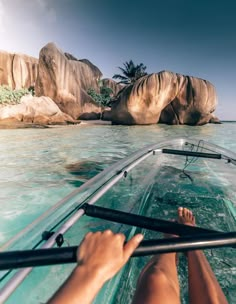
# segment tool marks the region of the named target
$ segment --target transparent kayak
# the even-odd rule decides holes
[[[145,240],[163,238],[161,233],[140,227],[89,216],[84,213],[83,205],[87,204],[138,215],[166,220],[176,218],[176,211],[179,206],[190,208],[196,216],[198,226],[216,231],[229,232],[236,232],[236,183],[235,178],[236,154],[215,145],[202,141],[197,141],[186,139],[177,139],[147,146],[106,169],[91,179],[52,207],[1,247],[1,252],[44,249],[60,246],[63,248],[78,245],[87,232],[108,229],[117,232],[123,232],[128,238],[139,232],[145,233]],[[0,303],[45,303],[63,282],[76,265],[72,263],[37,267],[32,267],[0,271]],[[106,284],[93,303],[131,303],[137,279],[142,268],[151,256],[131,258],[122,271]],[[231,247],[204,250],[208,259],[230,303],[236,298],[236,268],[235,249]],[[179,274],[182,292],[182,303],[188,303],[187,276],[185,256],[179,256]]]

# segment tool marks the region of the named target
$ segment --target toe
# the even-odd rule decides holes
[[[186,219],[188,219],[188,209],[187,208],[183,208],[183,217]]]
[[[188,212],[188,220],[191,221],[192,219],[192,215],[193,217],[192,211],[191,211],[188,209],[187,208]]]
[[[178,216],[182,217],[183,215],[183,207],[179,207],[178,210]]]

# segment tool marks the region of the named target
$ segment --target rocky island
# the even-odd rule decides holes
[[[102,73],[99,68],[86,59],[79,60],[72,55],[62,51],[53,43],[49,43],[40,50],[39,59],[25,55],[8,53],[0,50],[0,86],[7,86],[12,89],[33,88],[34,95],[22,96],[19,104],[0,104],[0,125],[31,125],[74,124],[79,123],[81,119],[99,119],[110,120],[113,124],[134,125],[142,125],[162,123],[175,124],[200,125],[219,121],[214,115],[217,103],[217,97],[215,88],[209,81],[172,72],[164,71],[143,76],[131,84],[123,86],[111,79],[102,79]],[[108,108],[98,103],[88,91],[92,89],[95,94],[100,94],[101,85],[111,89],[111,101]]]

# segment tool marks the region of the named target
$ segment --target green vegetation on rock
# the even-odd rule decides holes
[[[110,105],[111,97],[112,93],[113,93],[112,89],[108,87],[102,86],[100,89],[100,94],[96,92],[93,88],[89,88],[87,92],[99,106],[103,106],[105,107]]]
[[[19,104],[20,102],[21,97],[25,95],[32,94],[32,88],[31,90],[25,89],[16,89],[14,90],[9,87],[10,86],[3,85],[1,86],[0,87],[0,105],[8,105]]]

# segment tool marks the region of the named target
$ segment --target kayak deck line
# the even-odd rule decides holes
[[[215,145],[207,143],[205,148],[205,141],[200,141],[196,144],[191,143],[185,139],[176,139],[171,141],[167,141],[157,144],[151,145],[136,152],[126,159],[122,160],[103,171],[88,181],[79,188],[75,190],[70,194],[48,210],[38,218],[31,224],[24,229],[16,236],[7,243],[8,247],[11,244],[37,224],[37,225],[59,208],[67,203],[78,194],[90,188],[94,183],[98,183],[97,188],[90,194],[83,198],[83,202],[78,205],[78,201],[69,204],[70,206],[65,210],[66,216],[64,214],[63,218],[59,217],[62,227],[53,233],[53,234],[41,247],[41,249],[37,249],[32,252],[40,250],[49,250],[56,242],[56,238],[70,229],[86,212],[80,208],[85,204],[92,205],[108,191],[113,186],[122,178],[127,176],[128,172],[130,171],[145,159],[151,155],[155,155],[156,152],[166,154],[162,150],[177,151],[181,151],[182,154],[178,153],[178,155],[183,155],[198,158],[213,154],[211,158],[220,159],[219,157],[213,157],[216,155],[221,155],[221,159],[225,159],[235,165],[236,163],[236,158],[235,154]],[[17,287],[27,276],[31,272],[32,267],[28,268],[25,268],[17,272],[5,285],[0,291],[0,302],[5,301]],[[179,143],[183,148],[182,150],[167,149],[163,147],[168,147]],[[105,182],[100,182],[101,179],[108,174],[109,175]],[[190,146],[191,150],[184,150],[184,146]],[[203,248],[212,248],[216,247],[216,240],[214,240],[215,244],[213,247],[200,247]],[[66,222],[62,223],[68,216],[72,216]],[[203,150],[209,151],[214,153],[208,153],[200,152]],[[5,243],[0,249],[0,250],[7,247]],[[228,242],[232,241],[231,245],[235,244],[233,239]],[[58,227],[58,224],[53,226],[54,227]],[[63,248],[53,248],[56,249],[65,249]],[[225,245],[218,244],[222,247]],[[196,152],[192,150],[196,148]],[[220,151],[215,152],[214,149]],[[199,236],[197,232],[195,236]]]

